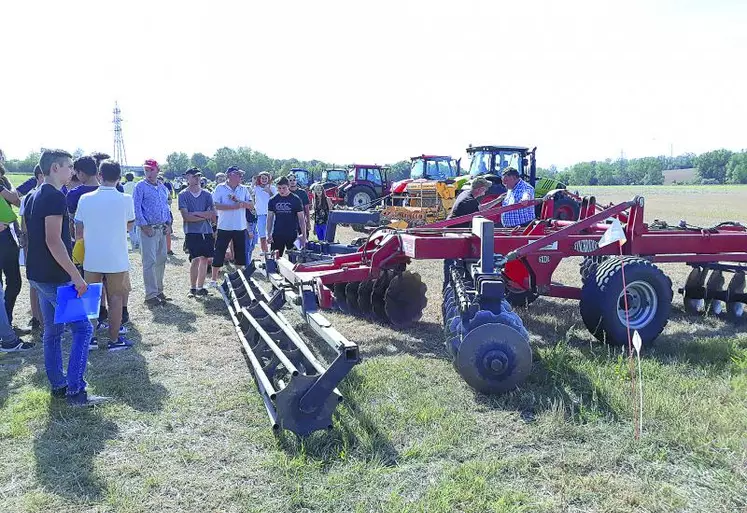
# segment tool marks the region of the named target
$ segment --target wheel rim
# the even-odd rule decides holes
[[[618,319],[623,325],[628,324],[630,328],[635,330],[641,329],[650,323],[655,316],[658,309],[658,298],[655,290],[653,286],[647,282],[643,281],[636,281],[629,284],[624,292],[627,296],[628,312],[627,317],[625,310],[625,298],[622,293],[619,295],[617,309]]]
[[[366,204],[370,202],[370,199],[368,194],[364,192],[357,192],[353,197],[353,202],[355,206],[361,206]]]

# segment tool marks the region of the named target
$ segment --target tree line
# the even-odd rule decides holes
[[[747,149],[737,153],[723,148],[698,155],[689,153],[671,157],[665,156],[581,162],[560,170],[555,166],[537,169],[538,176],[551,176],[568,185],[660,185],[664,183],[664,171],[696,168],[696,178],[693,183],[714,184],[747,184]],[[222,147],[211,156],[200,153],[171,152],[162,165],[163,172],[170,178],[180,175],[190,167],[199,167],[209,179],[214,179],[216,173],[226,170],[229,166],[237,165],[251,176],[265,170],[276,176],[288,174],[292,168],[303,168],[309,170],[315,179],[319,179],[325,169],[345,166],[320,160],[274,159],[259,151],[244,146],[236,148]],[[8,173],[31,174],[39,159],[39,152],[32,152],[23,159],[7,159],[4,165]],[[404,160],[392,164],[388,172],[388,179],[394,181],[409,177],[410,161]],[[86,153],[79,147],[74,153],[75,158]]]
[[[546,169],[538,169],[538,176],[551,176],[568,185],[660,185],[664,183],[664,171],[695,168],[696,176],[690,183],[705,184],[747,184],[747,149],[737,153],[723,148],[701,154],[688,153],[674,157],[661,156],[632,159],[621,158],[616,160],[593,161],[577,163],[561,171],[552,166]]]

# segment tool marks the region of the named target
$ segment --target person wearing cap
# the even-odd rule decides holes
[[[271,183],[271,175],[266,171],[262,171],[257,175],[255,184],[253,188],[255,204],[255,209],[257,216],[257,233],[260,240],[260,248],[263,253],[267,253],[268,249],[267,240],[267,223],[268,205],[270,198],[274,196],[278,191]]]
[[[208,295],[207,289],[204,288],[208,264],[214,254],[214,240],[212,222],[216,216],[212,195],[201,188],[202,173],[199,168],[193,167],[183,173],[189,186],[178,195],[178,207],[184,222],[185,244],[189,254],[190,266],[190,297]]]
[[[171,230],[171,214],[168,203],[168,189],[156,179],[160,170],[158,164],[155,160],[149,159],[143,165],[145,178],[136,184],[133,195],[136,223],[139,229],[145,291],[145,302],[149,307],[161,305],[170,300],[164,293],[164,286],[163,282],[167,257],[166,236]]]
[[[246,265],[245,243],[247,224],[245,212],[246,208],[252,208],[253,204],[249,190],[241,184],[244,172],[236,166],[230,166],[226,172],[227,181],[216,186],[213,196],[214,205],[218,216],[215,249],[212,265],[212,279],[210,285],[217,288],[217,276],[224,263],[226,251],[230,243],[233,243],[235,263],[239,266]]]
[[[502,206],[508,206],[535,198],[535,192],[533,187],[528,183],[522,180],[517,170],[512,167],[508,167],[502,170],[502,183],[506,187],[507,191],[502,201]],[[501,217],[501,224],[505,227],[523,226],[528,224],[534,220],[536,215],[534,206],[531,206],[503,213]]]
[[[451,212],[447,218],[450,219],[476,213],[486,208],[480,204],[479,198],[483,197],[491,185],[491,182],[484,178],[478,177],[472,181],[470,189],[464,190],[458,195],[453,205]],[[452,227],[469,227],[472,223],[468,221]],[[491,206],[496,202],[492,202],[489,204],[485,204]]]

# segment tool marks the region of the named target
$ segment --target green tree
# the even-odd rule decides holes
[[[663,184],[664,180],[663,170],[664,166],[664,159],[657,157],[643,157],[645,158],[633,159],[629,162],[628,172],[629,184],[642,185],[659,185]]]
[[[735,184],[743,184],[747,183],[747,150],[742,150],[744,151],[732,155],[727,165],[727,182]]]
[[[602,162],[597,162],[595,171],[598,185],[618,185],[619,181],[618,170],[609,158]]]
[[[190,159],[191,165],[200,169],[201,170],[206,170],[209,160],[207,156],[203,154],[198,152],[193,154]]]
[[[391,181],[397,181],[409,178],[410,175],[411,163],[409,160],[404,160],[392,164],[388,172],[388,179]]]
[[[229,167],[233,165],[237,165],[237,155],[235,150],[227,147],[219,148],[215,153],[213,160],[215,164],[214,168],[215,172],[225,172]]]
[[[698,175],[701,180],[705,179],[714,180],[718,183],[724,183],[726,179],[727,167],[733,153],[726,149],[720,149],[701,154],[695,160]]]
[[[167,166],[163,173],[170,178],[183,174],[190,166],[190,160],[188,154],[181,152],[173,152],[167,156],[166,161]]]
[[[578,185],[595,185],[597,182],[595,167],[596,167],[596,162],[583,162],[572,165],[567,171],[570,179],[569,184]]]

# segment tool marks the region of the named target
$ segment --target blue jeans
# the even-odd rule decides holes
[[[315,224],[315,233],[317,238],[320,242],[325,240],[326,236],[326,232],[327,226],[326,224],[318,225],[320,224]]]
[[[11,325],[6,312],[4,290],[0,282],[0,341],[6,343],[11,343],[15,341],[17,337]]]
[[[252,255],[257,242],[258,236],[258,232],[257,223],[249,223],[246,231],[245,244],[246,259],[245,260],[246,266],[250,263],[252,259]],[[251,239],[248,235],[252,234]]]
[[[90,341],[93,330],[91,322],[87,319],[69,323],[72,334],[72,341],[66,377],[63,367],[61,342],[65,324],[54,324],[54,315],[56,304],[57,288],[68,283],[42,283],[29,280],[30,285],[37,290],[44,324],[43,339],[45,365],[47,376],[54,391],[67,385],[67,395],[74,395],[84,390],[87,385],[83,378],[87,363]]]

